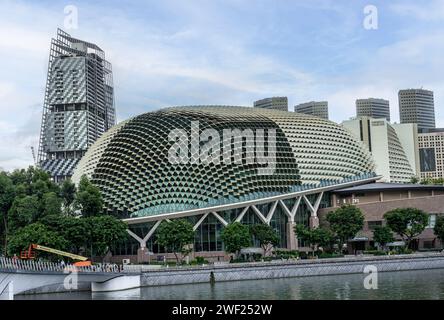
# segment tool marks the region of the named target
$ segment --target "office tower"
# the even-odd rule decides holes
[[[358,139],[363,142],[371,153],[375,162],[376,168],[376,174],[381,175],[383,182],[404,183],[410,182],[411,178],[419,175],[419,162],[417,130],[417,124],[403,124],[391,125],[386,119],[376,119],[368,117],[361,117],[348,120],[341,124],[347,129]]]
[[[418,137],[419,146],[420,164],[420,175],[422,179],[429,178],[444,178],[444,128],[437,128],[435,129],[424,129],[419,132]]]
[[[56,183],[71,176],[75,167],[88,148],[107,130],[116,123],[111,64],[105,60],[105,53],[95,44],[74,38],[58,28],[56,39],[52,39],[51,43],[46,87],[38,153],[38,162],[42,169],[50,173]]]
[[[273,109],[275,110],[288,111],[288,101],[287,97],[270,97],[272,98],[267,98],[259,100],[254,102],[254,107],[257,108]]]
[[[408,89],[404,90],[400,90],[398,94],[399,101],[400,123],[417,123],[419,130],[426,128],[435,128],[434,96],[432,91],[421,89]]]
[[[298,105],[294,107],[294,111],[300,113],[302,113],[316,116],[322,118],[327,119],[329,118],[328,111],[328,102],[326,101],[321,101],[319,102],[313,101],[305,103],[303,103]]]
[[[366,99],[356,99],[356,117],[366,116],[374,118],[385,118],[390,123],[390,109],[388,100],[373,98]]]

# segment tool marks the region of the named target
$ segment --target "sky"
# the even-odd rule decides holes
[[[50,41],[56,34],[57,28],[62,28],[74,37],[98,44],[105,52],[107,58],[113,65],[117,119],[121,121],[138,114],[169,106],[213,104],[252,106],[254,100],[272,96],[288,96],[290,111],[296,104],[313,100],[328,100],[331,121],[341,122],[355,115],[355,100],[359,98],[384,98],[390,101],[392,122],[399,121],[397,92],[401,89],[422,87],[434,91],[437,126],[444,128],[444,0],[365,1],[357,0],[221,0],[75,1],[40,1],[0,0],[0,169],[9,170],[26,167],[33,163],[31,145],[37,150],[40,129]],[[64,11],[67,5],[77,9],[77,24],[64,24],[72,16]],[[370,14],[374,18],[368,28]],[[373,5],[371,12],[364,10]]]

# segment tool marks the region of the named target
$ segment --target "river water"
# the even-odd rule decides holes
[[[211,299],[215,300],[248,299],[270,300],[283,299],[301,300],[310,299],[352,299],[392,300],[403,299],[444,299],[444,269],[431,270],[388,272],[378,274],[378,289],[364,289],[364,279],[368,274],[343,275],[261,280],[252,280],[233,282],[217,283],[213,285],[207,284],[179,285],[173,286],[151,287],[106,293],[92,293],[88,292],[74,293],[46,294],[23,296],[16,296],[16,299],[89,299],[97,300],[130,299],[134,300],[143,299],[153,300],[174,299],[182,300],[191,299]]]

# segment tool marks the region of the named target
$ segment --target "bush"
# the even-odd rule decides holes
[[[376,256],[387,255],[387,252],[379,250],[367,250],[362,252],[365,254],[371,254]]]
[[[300,254],[299,251],[295,250],[280,250],[278,249],[273,252],[276,258],[279,259],[294,259],[298,258]]]
[[[242,258],[235,258],[237,259],[232,259],[231,258],[230,263],[242,263],[249,262]]]
[[[204,257],[196,256],[195,259],[196,264],[200,264],[199,265],[203,264],[207,264],[209,263]]]
[[[339,258],[344,256],[344,255],[337,253],[333,253],[321,252],[317,254],[318,258],[322,259],[327,258]]]

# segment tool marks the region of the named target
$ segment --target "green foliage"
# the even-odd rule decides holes
[[[78,191],[75,198],[75,207],[80,210],[83,216],[92,216],[101,215],[103,212],[103,208],[104,204],[99,188],[93,185],[84,174],[81,178],[79,184]]]
[[[271,226],[264,224],[256,224],[252,226],[251,225],[250,231],[253,236],[259,241],[260,245],[264,251],[263,257],[264,256],[265,257],[267,253],[271,248],[272,246],[276,246],[279,242],[279,238],[276,232]]]
[[[157,230],[157,243],[162,246],[173,252],[176,258],[178,264],[180,264],[183,258],[191,252],[190,248],[185,246],[191,245],[194,241],[194,233],[193,226],[187,221],[183,219],[177,219],[170,222],[165,221],[161,223]],[[181,257],[177,254],[181,253]]]
[[[436,222],[434,229],[434,232],[437,237],[442,241],[444,241],[444,216],[438,216]]]
[[[343,255],[341,254],[329,252],[319,252],[317,255],[318,258],[320,259],[337,258],[343,257]]]
[[[369,254],[377,256],[385,255],[389,254],[385,251],[377,250],[366,250],[362,252],[364,253],[362,254]]]
[[[415,184],[419,183],[419,178],[415,176],[412,176],[410,179],[410,183]]]
[[[195,265],[199,265],[206,264],[210,263],[203,257],[197,256],[196,255],[195,260],[191,261],[190,264]]]
[[[387,226],[395,233],[399,234],[406,243],[406,247],[408,248],[413,238],[419,235],[425,228],[428,224],[428,214],[418,209],[414,208],[399,208],[390,211],[384,214],[384,217],[387,222]]]
[[[326,218],[330,226],[330,228],[335,234],[339,241],[339,248],[342,248],[342,244],[346,243],[349,239],[355,237],[358,232],[363,228],[364,224],[364,216],[359,208],[352,205],[346,205],[339,208],[332,212],[328,213]]]
[[[59,215],[62,213],[61,210],[62,199],[55,193],[53,192],[48,192],[43,195],[43,206],[44,204],[43,212],[42,216],[53,215]]]
[[[8,213],[14,201],[15,193],[14,186],[9,176],[4,172],[0,172],[0,248],[6,249],[7,244],[7,240],[6,235],[8,232]]]
[[[60,189],[60,194],[63,200],[64,213],[70,215],[68,214],[72,214],[72,206],[74,202],[76,193],[76,188],[74,184],[70,179],[67,179],[63,181],[63,182]]]
[[[295,250],[284,250],[278,249],[273,252],[276,258],[281,259],[295,259],[299,257],[299,251]]]
[[[443,185],[444,183],[444,178],[426,178],[421,180],[420,184],[425,185]]]
[[[234,253],[238,255],[241,249],[249,246],[251,242],[251,238],[249,230],[249,227],[238,222],[228,224],[221,232],[221,237],[224,243],[225,251],[229,253]]]
[[[90,243],[95,251],[91,254],[96,254],[101,256],[107,253],[111,244],[119,242],[127,237],[127,231],[126,233],[127,226],[125,223],[116,218],[112,216],[106,215],[98,216],[82,218],[86,224],[86,228],[83,225],[84,228],[88,230],[90,235]],[[80,225],[73,225],[74,227],[78,227]]]
[[[37,221],[39,217],[40,213],[39,206],[39,201],[36,195],[32,196],[27,195],[23,197],[16,197],[11,208],[8,213],[8,233],[14,233],[20,228]]]
[[[0,174],[0,233],[3,245],[10,252],[18,253],[21,249],[26,248],[32,243],[36,243],[54,248],[85,255],[104,255],[112,244],[127,237],[126,224],[111,216],[96,216],[103,213],[103,202],[99,189],[92,185],[86,177],[82,178],[78,193],[72,181],[66,180],[60,187],[51,181],[49,174],[37,168],[31,167],[27,169],[16,170],[10,174],[2,172]],[[75,201],[84,215],[82,218],[70,216]],[[42,236],[37,236],[40,231]]]
[[[34,223],[26,226],[17,231],[14,236],[9,239],[7,251],[11,255],[15,254],[19,255],[22,250],[26,250],[30,244],[38,244],[61,250],[65,250],[68,244],[67,240],[62,237],[57,233],[51,230],[43,224],[39,223]]]
[[[73,253],[80,254],[81,248],[85,248],[84,251],[91,246],[90,237],[90,231],[88,221],[87,219],[76,218],[68,216],[53,215],[49,215],[44,217],[39,221],[46,226],[51,230],[59,234],[68,241],[68,246],[67,250]]]
[[[393,242],[394,240],[393,234],[391,229],[387,226],[377,226],[373,231],[373,237],[374,241],[378,243],[383,247],[388,243]]]
[[[318,246],[326,247],[330,247],[335,242],[335,238],[333,233],[329,230],[323,228],[319,228],[311,229],[304,226],[305,225],[297,224],[294,229],[297,236],[302,240],[309,244],[312,249],[312,255],[314,255],[315,248]]]

